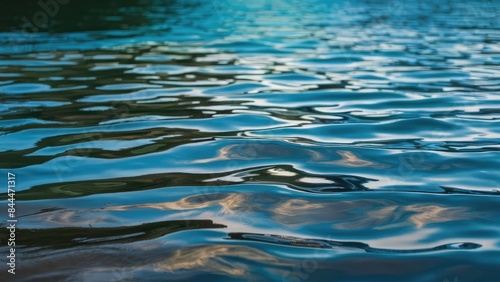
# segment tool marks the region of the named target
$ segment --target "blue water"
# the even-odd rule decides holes
[[[61,3],[45,25],[36,27],[32,19],[41,9],[35,1],[20,1],[2,9],[0,27],[0,165],[4,188],[8,171],[16,174],[17,273],[14,277],[2,268],[2,281],[451,281],[500,281],[500,122],[500,3],[496,1],[375,1],[264,0],[88,1]],[[6,220],[2,220],[0,251],[8,254]],[[23,16],[34,24],[23,27]]]

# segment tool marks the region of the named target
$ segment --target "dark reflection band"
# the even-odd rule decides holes
[[[114,227],[103,227],[95,228],[91,226],[87,227],[71,227],[57,228],[35,229],[17,229],[17,240],[27,247],[65,248],[83,245],[98,244],[127,243],[153,239],[172,233],[186,230],[216,228],[225,228],[225,225],[213,223],[213,220],[177,220],[173,221],[166,221],[147,223],[139,225]]]
[[[363,250],[370,253],[387,254],[408,254],[423,253],[447,250],[468,250],[480,248],[482,245],[474,243],[466,242],[453,243],[441,245],[435,247],[418,249],[407,250],[391,249],[375,248],[371,247],[367,244],[359,242],[348,242],[319,239],[310,239],[288,236],[263,234],[251,233],[229,233],[229,239],[264,242],[268,243],[300,247],[329,249],[344,248],[355,248]]]

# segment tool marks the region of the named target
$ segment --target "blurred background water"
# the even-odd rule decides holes
[[[496,1],[425,1],[213,0],[41,1],[2,1],[0,12],[0,173],[16,173],[18,270],[14,281],[307,281],[500,281],[500,219],[499,214],[500,120],[500,3]],[[2,223],[2,255],[7,253],[5,219]],[[0,276],[12,278],[5,270]]]

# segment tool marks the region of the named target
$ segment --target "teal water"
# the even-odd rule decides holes
[[[157,1],[152,0],[92,1],[60,3],[42,26],[37,1],[20,1],[0,5],[0,164],[2,187],[7,187],[7,172],[16,173],[16,232],[17,276],[7,273],[2,259],[2,281],[454,281],[500,281],[500,174],[500,21],[500,4],[496,1],[383,1],[255,0],[251,1],[199,0]],[[6,220],[2,220],[0,252],[8,255]],[[6,188],[2,192],[2,219],[7,217]],[[33,25],[23,25],[23,16]]]

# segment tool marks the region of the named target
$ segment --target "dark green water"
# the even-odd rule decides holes
[[[0,170],[2,182],[1,281],[454,281],[500,281],[500,123],[500,4],[496,1],[361,1],[278,0],[72,1],[44,9],[34,1],[4,1],[0,6]],[[16,276],[7,273],[7,172],[16,174]]]

